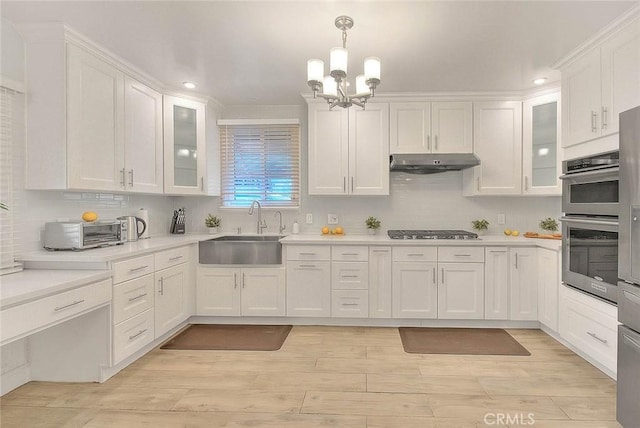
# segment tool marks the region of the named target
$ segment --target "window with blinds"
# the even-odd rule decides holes
[[[298,121],[282,121],[278,123],[244,123],[244,121],[219,121],[221,156],[221,197],[222,207],[230,208],[239,207],[249,207],[254,200],[258,200],[264,207],[298,207],[300,198],[300,127]]]

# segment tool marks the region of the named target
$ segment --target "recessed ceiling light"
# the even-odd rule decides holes
[[[545,77],[540,77],[542,78],[538,78],[532,81],[536,85],[540,85],[544,84],[547,80],[547,78]]]
[[[195,89],[196,86],[195,83],[189,82],[183,82],[183,86],[188,89]]]

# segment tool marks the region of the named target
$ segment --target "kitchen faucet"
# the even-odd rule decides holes
[[[261,205],[259,201],[254,199],[248,213],[249,215],[253,215],[254,210],[254,206],[257,205],[258,208],[257,213],[257,234],[262,234],[262,229],[267,228],[266,220],[264,221],[262,220],[261,213]]]
[[[286,228],[286,225],[283,225],[282,220],[282,215],[281,211],[277,210],[275,214],[276,215],[279,217],[279,234],[282,234]]]

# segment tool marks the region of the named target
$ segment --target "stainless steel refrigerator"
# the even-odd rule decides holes
[[[618,318],[621,324],[618,330],[617,419],[626,428],[640,428],[640,106],[620,114],[620,181],[619,194],[620,204],[619,223],[618,304]]]

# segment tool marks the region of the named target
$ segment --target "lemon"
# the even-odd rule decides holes
[[[343,228],[339,226],[335,228],[335,233],[338,234],[343,234],[344,232]]]
[[[504,232],[504,234],[508,236],[512,234],[512,231],[509,229],[505,229]]]
[[[517,236],[519,235],[519,231],[517,230],[513,230],[511,233],[512,236]]]
[[[82,219],[87,222],[92,222],[98,219],[98,217],[97,213],[91,211],[87,211],[82,214]]]
[[[330,233],[330,231],[329,227],[326,227],[326,226],[322,228],[322,234],[324,234],[325,235]]]

